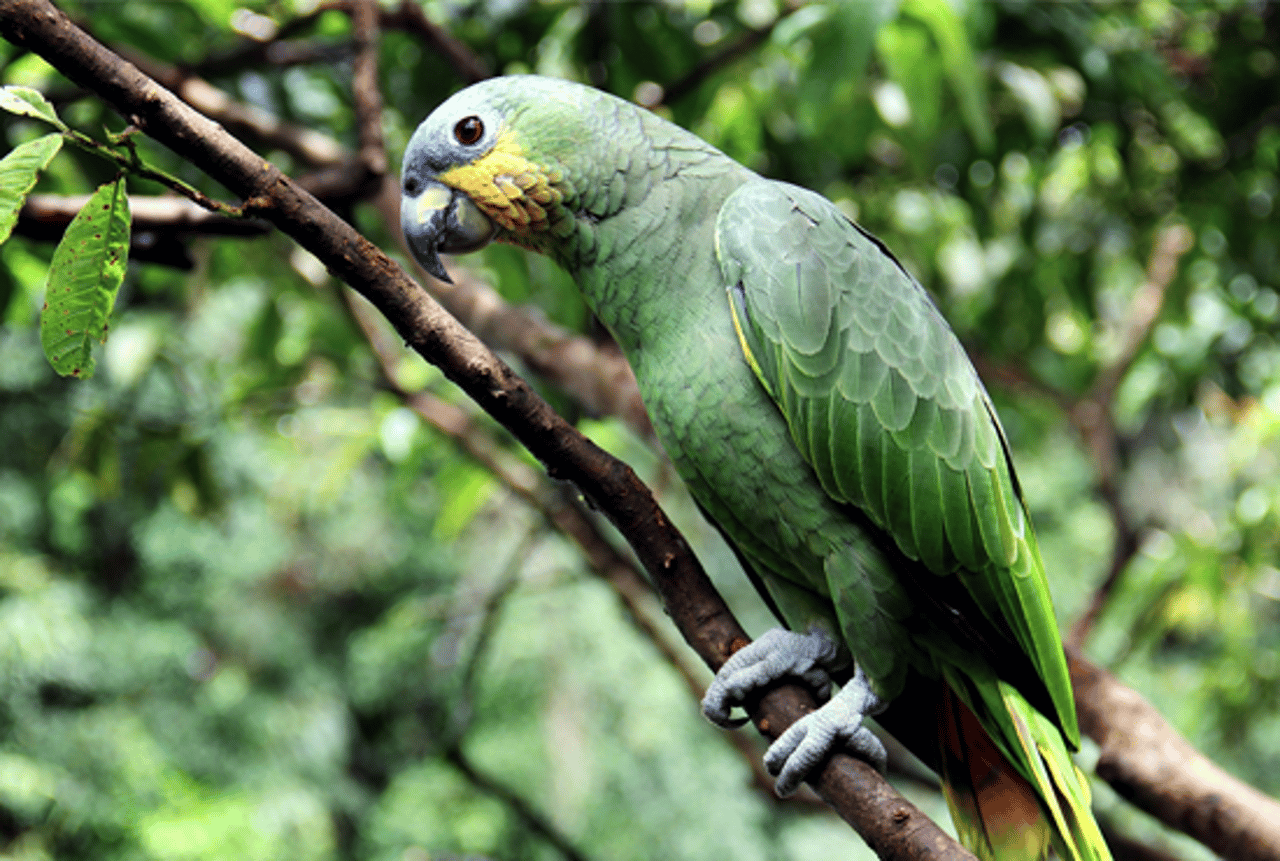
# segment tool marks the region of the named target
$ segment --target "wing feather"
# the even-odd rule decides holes
[[[729,198],[718,216],[716,246],[734,317],[750,364],[788,422],[794,440],[826,492],[836,500],[856,507],[908,557],[939,576],[960,573],[960,581],[995,627],[1005,632],[1026,651],[1045,685],[1057,720],[1073,743],[1078,737],[1070,688],[1044,574],[1002,436],[985,391],[958,342],[924,290],[880,245],[820,196],[794,186],[763,180],[745,184]]]

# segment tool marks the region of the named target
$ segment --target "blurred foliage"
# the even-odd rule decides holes
[[[0,848],[6,858],[557,858],[513,796],[589,858],[865,858],[858,839],[839,823],[773,804],[749,783],[744,760],[699,717],[682,679],[635,629],[577,553],[494,477],[393,397],[338,288],[311,257],[275,237],[191,241],[191,271],[131,264],[93,381],[58,380],[41,355],[36,324],[53,245],[16,236],[0,247]],[[1115,425],[1115,492],[1139,543],[1088,645],[1217,762],[1270,793],[1280,793],[1280,224],[1280,14],[1263,2],[1076,4],[926,0],[790,5],[768,0],[572,4],[439,2],[425,10],[496,72],[535,71],[584,80],[657,108],[757,170],[820,190],[883,239],[930,290],[993,381],[1065,625],[1079,617],[1108,568],[1117,534],[1079,418],[1094,381],[1120,361],[1159,230],[1185,224],[1191,235],[1151,328],[1101,410]],[[250,11],[283,26],[308,13],[302,3],[211,0],[117,3],[77,0],[63,6],[108,45],[196,68],[234,54]],[[326,59],[310,65],[208,64],[208,78],[240,100],[355,146],[349,18],[331,9],[288,31]],[[394,164],[415,124],[461,82],[446,60],[404,31],[382,34],[383,125]],[[654,454],[610,420],[585,425],[658,485],[720,585],[756,632],[768,623],[728,552],[691,510]],[[495,247],[468,261],[513,301],[535,303],[558,323],[592,330],[571,282],[544,260]],[[30,55],[0,42],[3,81],[46,91],[70,125],[92,135],[125,123]],[[82,194],[113,177],[111,166],[69,149],[52,162],[37,192]],[[1102,790],[1098,805],[1113,824],[1185,855],[1195,852]],[[459,397],[432,368],[405,357],[396,381],[457,403]],[[142,155],[216,196],[221,189],[163,149],[139,139]],[[46,132],[37,122],[4,118],[4,151]],[[353,217],[377,243],[392,249],[395,231],[362,205]],[[700,65],[749,37],[760,41],[702,75]],[[909,783],[906,790],[940,815],[938,796]],[[286,171],[303,171],[286,152],[263,150]]]

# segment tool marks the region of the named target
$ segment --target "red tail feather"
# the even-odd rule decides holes
[[[1047,857],[1050,839],[1050,825],[1042,811],[1036,790],[1006,759],[982,727],[973,712],[944,684],[939,732],[943,781],[957,831],[963,843],[983,859],[1033,859]]]

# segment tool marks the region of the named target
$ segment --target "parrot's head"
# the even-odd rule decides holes
[[[574,183],[589,183],[600,166],[599,149],[592,146],[593,132],[608,125],[601,122],[602,106],[632,106],[585,86],[537,76],[511,76],[487,80],[460,91],[441,104],[418,126],[405,151],[402,170],[402,229],[417,260],[435,277],[449,281],[438,253],[466,253],[499,239],[546,251],[576,229]]]

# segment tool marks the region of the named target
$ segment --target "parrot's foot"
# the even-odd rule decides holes
[[[842,660],[840,647],[827,635],[816,629],[804,634],[797,633],[781,628],[773,628],[751,643],[734,653],[719,670],[703,698],[702,709],[705,716],[714,723],[724,728],[738,728],[748,720],[730,718],[730,711],[734,706],[741,705],[752,691],[766,686],[780,678],[790,676],[798,677],[812,687],[819,702],[824,702],[829,698],[832,684],[829,672],[847,664],[847,658]]]
[[[854,677],[828,702],[791,725],[767,750],[764,761],[767,772],[776,777],[775,790],[781,798],[792,794],[813,769],[836,749],[847,749],[883,772],[886,766],[887,753],[881,741],[862,724],[864,718],[883,709],[886,704],[872,691],[862,669],[858,666]]]

